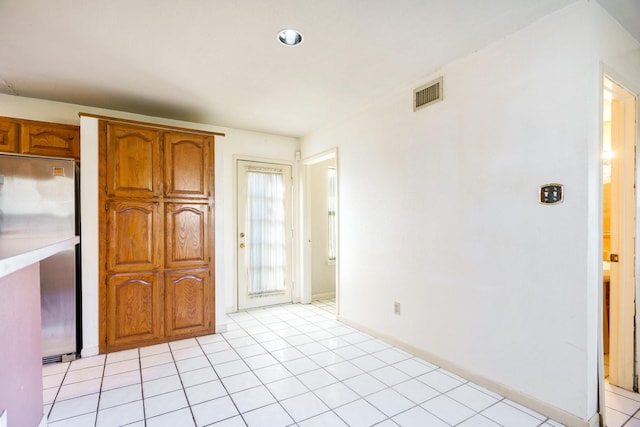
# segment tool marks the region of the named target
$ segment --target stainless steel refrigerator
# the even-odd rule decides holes
[[[67,238],[79,234],[77,191],[78,187],[76,163],[72,160],[0,154],[0,238],[5,240],[30,238],[34,239],[56,237]],[[40,262],[43,363],[49,362],[74,359],[78,348],[78,323],[79,312],[77,308],[79,288],[77,281],[80,276],[76,270],[79,248],[64,251]]]

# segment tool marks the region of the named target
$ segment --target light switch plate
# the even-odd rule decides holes
[[[551,183],[540,186],[539,198],[539,202],[542,204],[552,205],[557,204],[562,202],[564,197],[563,185],[556,183]]]

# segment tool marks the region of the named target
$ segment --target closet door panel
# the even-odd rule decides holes
[[[166,336],[190,335],[209,331],[211,327],[211,299],[212,293],[209,277],[209,270],[205,268],[182,271],[172,271],[165,273]]]
[[[163,291],[161,278],[157,273],[148,272],[144,273],[112,275],[107,282],[107,302],[108,320],[107,345],[112,349],[133,344],[137,346],[153,341],[163,336]]]
[[[175,132],[164,132],[164,190],[165,197],[174,198],[208,198],[212,192],[212,166],[213,162],[212,155],[213,138],[209,136]]]
[[[154,202],[122,200],[107,202],[107,228],[109,235],[109,243],[107,249],[108,269],[112,272],[122,272],[136,270],[149,270],[156,269],[160,266],[162,241],[162,230],[159,203]]]
[[[209,263],[210,256],[209,252],[210,232],[210,210],[208,204],[204,203],[195,204],[166,203],[165,207],[166,235],[166,256],[165,267],[170,268],[204,266]]]
[[[160,147],[159,132],[152,129],[128,125],[111,123],[106,126],[107,138],[107,193],[112,196],[127,197],[156,197],[161,194],[161,184]]]

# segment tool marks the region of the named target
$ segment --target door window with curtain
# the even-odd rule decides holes
[[[247,168],[247,202],[246,206],[247,238],[247,249],[246,253],[248,274],[248,295],[255,295],[285,291],[286,247],[285,240],[286,236],[285,221],[285,187],[283,171],[279,169],[255,168]]]
[[[292,216],[292,182],[291,165],[237,159],[237,177],[237,275],[238,309],[244,309],[291,302],[292,298],[292,243],[293,239]]]

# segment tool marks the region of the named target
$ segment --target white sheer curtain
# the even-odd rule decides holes
[[[285,190],[284,175],[282,170],[250,168],[247,172],[247,228],[246,239],[247,245],[248,291],[249,295],[256,295],[285,291],[286,246],[285,241],[286,236],[285,223]]]
[[[336,168],[328,168],[328,259],[331,261],[335,261],[337,248],[337,220],[336,216],[337,198],[337,189]]]

